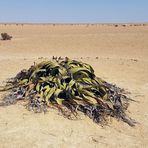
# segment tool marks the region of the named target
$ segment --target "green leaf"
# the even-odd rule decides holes
[[[48,94],[48,92],[50,92],[51,87],[50,89],[49,85],[47,85],[43,88],[46,89],[44,93],[45,98]]]
[[[60,89],[56,89],[54,93],[54,97],[57,98],[58,98],[58,96],[63,90]]]
[[[63,101],[64,101],[64,99],[58,98],[56,98],[56,101],[58,105],[62,105]]]
[[[28,79],[24,79],[20,81],[19,82],[18,84],[20,85],[28,83],[29,80]]]
[[[81,94],[82,92],[85,96],[89,96],[95,98],[96,97],[93,92],[92,92],[82,89]]]
[[[55,87],[52,87],[48,93],[45,97],[45,102],[46,100],[47,105],[49,105],[49,101],[51,97],[54,93],[55,91]]]
[[[40,89],[40,85],[41,86],[39,82],[36,86],[36,89],[39,93]]]
[[[91,71],[86,68],[82,67],[74,67],[76,68],[72,68],[68,70],[73,74],[75,74],[79,72],[84,71],[88,73],[91,73]]]

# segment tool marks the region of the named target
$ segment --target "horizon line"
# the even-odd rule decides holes
[[[0,22],[0,24],[31,24],[42,25],[40,24],[45,25],[43,24],[48,25],[55,25],[53,24],[58,25],[72,25],[76,24],[74,25],[80,24],[84,25],[83,24],[85,25],[86,24],[90,25],[89,24],[91,25],[92,24],[96,25],[94,24],[148,24],[148,22],[103,22],[105,23],[101,22],[97,22],[95,23],[93,22],[94,23],[88,22],[82,22],[76,23],[78,22],[74,23],[74,22],[69,23],[71,22],[67,23],[69,22],[64,23],[63,21],[63,23],[61,22],[56,23],[58,22],[53,23],[55,22],[50,23],[46,22],[48,23],[42,22],[44,23],[40,22]]]

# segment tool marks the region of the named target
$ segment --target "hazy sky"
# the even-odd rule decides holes
[[[123,22],[148,22],[148,0],[0,0],[0,22],[22,22],[45,23],[88,23],[86,22],[93,23],[100,23]]]

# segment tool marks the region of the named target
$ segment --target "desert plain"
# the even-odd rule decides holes
[[[46,114],[42,113],[36,114],[25,109],[24,105],[21,101],[14,105],[6,107],[0,107],[0,147],[5,148],[9,147],[14,148],[21,148],[25,147],[32,148],[36,147],[53,148],[84,148],[82,147],[91,148],[118,148],[122,147],[133,148],[144,148],[148,147],[148,24],[128,24],[124,25],[120,24],[116,25],[112,24],[35,24],[0,24],[0,33],[6,32],[13,36],[12,40],[6,41],[0,40],[0,85],[3,85],[6,79],[14,76],[23,69],[28,68],[35,62],[39,62],[44,60],[48,60],[55,56],[67,57],[85,62],[93,66],[96,75],[107,81],[115,84],[120,87],[125,89],[130,92],[129,96],[136,101],[130,103],[127,113],[131,118],[135,119],[137,123],[134,128],[121,121],[117,121],[116,119],[110,119],[108,125],[104,126],[98,125],[88,118],[81,114],[79,120],[69,120],[58,114],[58,111],[54,110],[49,110]],[[0,94],[0,99],[2,99],[3,93]]]

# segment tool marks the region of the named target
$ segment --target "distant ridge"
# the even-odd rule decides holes
[[[0,22],[0,25],[131,25],[140,26],[144,25],[142,26],[147,26],[148,24],[148,22],[147,22],[141,23],[143,22],[139,23],[131,23],[133,22],[129,23],[21,23],[11,22],[13,23],[7,22],[9,23],[5,22],[7,23],[2,22],[1,24]]]

